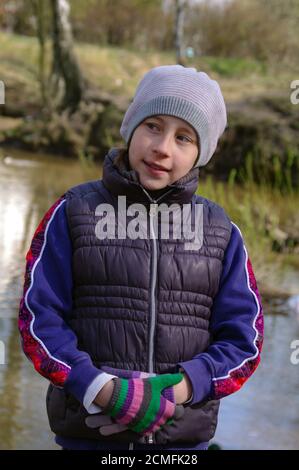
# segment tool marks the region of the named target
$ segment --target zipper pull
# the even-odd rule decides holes
[[[151,202],[150,207],[149,215],[152,216],[156,216],[158,211],[158,204],[156,203],[152,204]]]

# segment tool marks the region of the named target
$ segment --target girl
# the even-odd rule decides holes
[[[47,409],[51,428],[59,445],[68,449],[206,449],[215,432],[220,399],[240,389],[259,365],[263,336],[263,320],[261,303],[251,265],[239,229],[217,204],[195,194],[198,186],[199,168],[208,163],[226,126],[226,108],[219,85],[205,73],[178,65],[155,67],[144,76],[124,117],[120,132],[127,144],[126,149],[112,148],[105,157],[102,180],[91,181],[68,190],[48,211],[35,232],[27,258],[24,293],[20,306],[19,326],[24,351],[38,372],[51,381],[47,396]],[[183,213],[183,228],[190,228],[178,236]],[[196,243],[190,243],[190,233],[197,234]]]

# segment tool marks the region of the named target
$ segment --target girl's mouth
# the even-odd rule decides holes
[[[153,163],[149,163],[144,161],[145,164],[148,169],[152,174],[156,174],[157,175],[166,173],[170,171],[170,170],[167,169]]]

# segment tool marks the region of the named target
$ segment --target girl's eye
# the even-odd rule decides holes
[[[159,130],[159,126],[156,124],[151,122],[147,122],[145,123],[148,128],[152,130]],[[183,142],[186,143],[191,143],[193,142],[192,139],[184,135],[178,135],[178,139],[179,138],[185,139],[181,141]]]
[[[181,135],[177,136],[182,138],[185,139],[184,142],[190,142],[191,144],[192,140],[191,139],[184,135]]]
[[[147,122],[146,125],[151,129],[155,128],[158,129],[158,126],[157,125],[153,123]]]

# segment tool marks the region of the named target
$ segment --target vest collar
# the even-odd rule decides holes
[[[112,148],[105,157],[103,168],[103,183],[114,196],[123,195],[127,197],[128,201],[144,203],[143,204],[164,202],[170,204],[174,203],[183,204],[189,203],[198,186],[199,171],[198,167],[191,169],[188,174],[173,183],[158,191],[149,191],[144,188],[139,181],[139,177],[137,172],[129,167],[127,154],[123,163],[115,162],[116,158],[119,154],[119,148]]]

